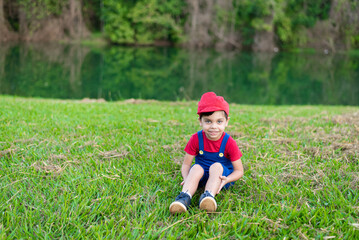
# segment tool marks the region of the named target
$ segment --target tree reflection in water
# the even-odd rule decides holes
[[[214,91],[234,103],[249,104],[326,104],[359,105],[359,56],[347,54],[279,53],[217,52],[213,50],[193,50],[174,48],[162,48],[148,47],[144,48],[114,47],[98,49],[75,45],[33,45],[20,45],[12,44],[0,46],[0,94],[34,97],[69,99],[94,98],[104,98],[108,100],[118,100],[132,98],[167,100],[197,100],[204,91]]]

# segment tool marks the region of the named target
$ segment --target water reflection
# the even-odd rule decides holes
[[[115,100],[133,98],[153,99],[164,100],[198,99],[204,91],[213,91],[224,96],[231,102],[250,104],[334,104],[359,105],[359,56],[340,54],[333,55],[315,54],[291,54],[287,53],[273,54],[253,54],[232,52],[220,53],[211,50],[193,51],[171,48],[135,48],[113,47],[105,49],[92,49],[85,47],[70,45],[1,45],[0,50],[0,94],[36,97],[69,99],[94,98],[104,98],[108,100]]]

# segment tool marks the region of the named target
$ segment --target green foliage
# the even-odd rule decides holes
[[[277,14],[276,17],[276,31],[277,35],[282,42],[289,42],[292,37],[293,34],[292,27],[291,19],[287,16],[283,14]]]
[[[358,49],[359,47],[359,35],[355,35],[357,36],[351,36],[351,44],[354,48]]]
[[[59,1],[57,0],[18,0],[18,4],[20,5],[27,15],[29,19],[30,18],[42,19],[51,15],[60,16],[64,7],[68,2],[68,0]]]
[[[149,44],[153,43],[157,40],[162,40],[174,42],[178,42],[182,39],[184,19],[183,19],[183,11],[186,5],[182,1],[176,0],[167,1],[159,0],[124,1],[104,0],[104,7],[102,13],[104,21],[106,34],[107,34],[112,42],[119,43],[124,43]]]
[[[345,39],[345,41],[346,45],[350,47],[351,49],[355,49],[359,47],[358,39],[359,33],[359,24],[358,26],[359,18],[359,14],[358,16],[359,9],[359,5],[358,1],[344,0],[340,0],[342,1],[338,1],[338,3],[334,10],[335,13],[340,20],[342,24],[338,26],[341,37]]]
[[[321,0],[317,1],[303,0],[291,0],[287,1],[281,0],[274,0],[270,1],[264,0],[256,0],[252,1],[248,0],[233,0],[233,10],[236,15],[236,28],[240,30],[244,40],[244,45],[251,45],[253,42],[253,37],[256,31],[274,31],[278,37],[279,41],[285,45],[296,46],[300,45],[306,42],[305,35],[302,34],[304,29],[313,27],[318,20],[324,20],[328,18],[332,0]],[[223,11],[219,10],[218,18],[220,23],[223,15],[224,15]]]
[[[134,43],[135,39],[134,38],[135,34],[134,30],[131,25],[129,13],[127,6],[117,1],[112,1],[108,0],[104,1],[103,16],[105,24],[104,25],[104,29],[107,34],[112,42],[123,43]]]
[[[303,45],[307,41],[305,33],[305,29],[308,28],[313,27],[318,20],[324,20],[328,18],[331,6],[332,0],[321,0],[317,1],[303,0],[291,0],[287,1],[279,0],[275,0],[276,4],[275,9],[275,19],[274,23],[275,27],[275,31],[281,43],[285,46],[294,47]]]
[[[253,43],[255,34],[259,31],[274,32],[277,44],[283,48],[291,49],[304,46],[308,41],[307,30],[315,25],[318,21],[327,20],[330,16],[331,9],[333,18],[330,23],[339,26],[339,34],[336,38],[342,38],[345,45],[352,48],[358,48],[358,35],[359,31],[357,14],[359,6],[358,1],[348,0],[332,1],[334,0],[228,0],[233,4],[232,8],[221,9],[220,4],[209,13],[204,14],[213,18],[217,27],[225,32],[240,33],[241,42],[237,44],[250,47]],[[187,18],[189,11],[186,1],[178,0],[77,0],[82,2],[82,9],[86,25],[94,32],[103,31],[110,42],[122,44],[152,44],[157,42],[176,43],[184,42],[186,38],[185,31],[185,24],[193,24],[191,19],[197,19],[200,23],[202,15],[192,18]],[[28,19],[39,20],[54,16],[60,16],[69,1],[49,0],[4,0],[5,17],[15,31],[19,31],[20,9],[26,13]],[[40,26],[35,23],[30,27],[30,31]],[[211,35],[211,26],[203,26],[199,23],[198,27],[207,27]]]
[[[294,30],[295,29],[300,26],[311,27],[315,25],[316,21],[323,20],[328,18],[332,0],[319,0],[315,1],[307,0],[289,0],[285,10],[288,15],[291,16]]]
[[[272,30],[272,25],[267,23],[264,18],[271,17],[272,13],[273,5],[273,1],[263,0],[233,0],[233,5],[236,16],[236,27],[241,30],[244,40],[244,45],[251,45],[253,42],[253,38],[255,31],[259,30],[270,31]]]
[[[101,15],[102,7],[102,0],[82,0],[83,8],[83,13],[84,19],[86,22],[87,27],[93,32],[98,32],[102,30],[102,19]]]

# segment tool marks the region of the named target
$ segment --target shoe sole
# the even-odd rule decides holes
[[[183,204],[179,202],[174,202],[170,205],[169,210],[172,214],[173,214],[186,212],[187,210],[186,206]]]
[[[215,198],[210,197],[206,197],[200,202],[200,206],[199,206],[201,210],[206,210],[208,212],[215,212],[217,208],[217,204],[215,200],[213,199]]]

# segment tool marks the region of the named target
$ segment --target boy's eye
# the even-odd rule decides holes
[[[220,124],[224,121],[219,120],[218,123],[219,124]]]

